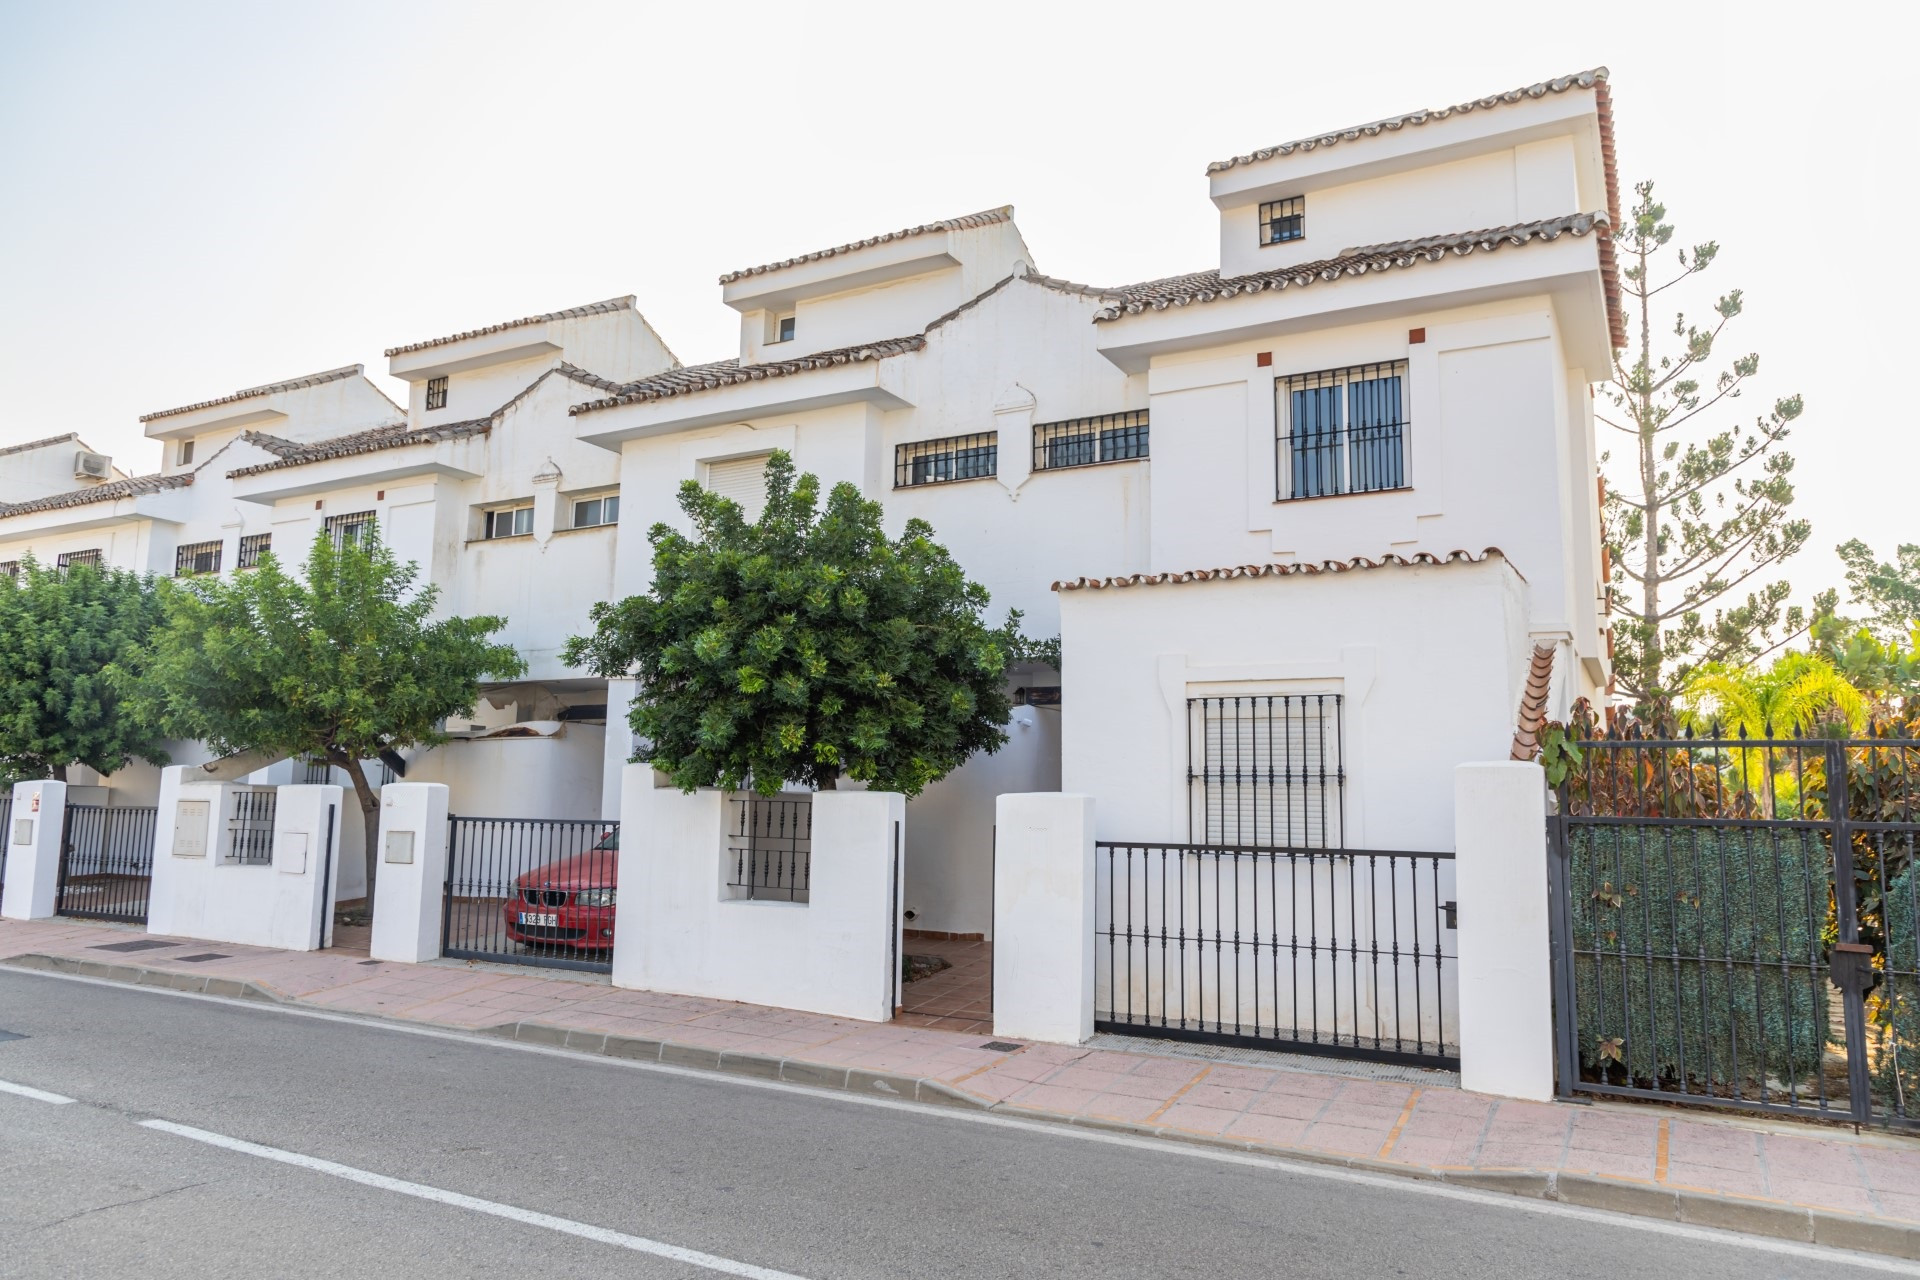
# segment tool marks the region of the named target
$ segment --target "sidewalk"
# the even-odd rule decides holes
[[[792,1011],[612,988],[603,977],[445,961],[417,966],[377,962],[349,950],[301,953],[153,938],[143,932],[64,919],[41,922],[0,921],[0,962],[489,1033],[602,1053],[982,1109],[1506,1191],[1612,1210],[1920,1259],[1920,1138],[1649,1106],[1533,1104],[1464,1093],[1436,1072],[1434,1085],[1363,1079],[1364,1069],[1330,1060],[1309,1070],[1230,1065],[1163,1053],[1035,1044],[989,1049],[989,1036],[922,1026],[864,1023]]]

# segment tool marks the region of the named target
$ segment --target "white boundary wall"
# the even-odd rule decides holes
[[[44,919],[54,916],[57,899],[61,837],[63,833],[68,784],[55,781],[34,781],[15,784],[9,829],[0,835],[4,841],[5,871],[4,900],[0,900],[0,916],[12,919]]]
[[[799,903],[731,897],[726,886],[729,794],[707,789],[690,795],[656,784],[655,772],[647,765],[627,765],[623,771],[619,909],[612,979],[615,986],[754,1003],[877,1022],[891,1020],[899,986],[901,931],[896,899],[900,887],[906,804],[899,794],[856,791],[819,792],[813,798],[810,902]]]
[[[998,850],[995,877],[996,935],[993,960],[994,1032],[997,1036],[1078,1044],[1094,1035],[1095,917],[1094,800],[1082,794],[1004,794],[997,799]]]
[[[345,811],[342,788],[331,784],[278,787],[270,864],[241,864],[230,861],[232,840],[226,817],[230,793],[262,789],[234,783],[184,781],[184,765],[163,770],[148,911],[148,933],[299,951],[321,948],[338,898],[341,829]],[[331,809],[331,845],[327,842]]]
[[[1554,1096],[1554,1065],[1545,772],[1533,762],[1493,762],[1461,765],[1455,771],[1456,856],[1460,919],[1458,945],[1461,1071],[1462,1086],[1470,1091],[1544,1101]]]
[[[381,792],[380,855],[382,859],[376,882],[370,954],[372,959],[412,963],[432,960],[440,956],[449,834],[449,787],[440,783],[389,783]]]

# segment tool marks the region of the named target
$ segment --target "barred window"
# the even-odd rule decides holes
[[[426,393],[426,409],[430,411],[443,408],[447,405],[449,377],[445,376],[428,378]]]
[[[175,577],[218,573],[221,569],[222,543],[217,540],[183,545],[176,549]]]
[[[242,536],[239,543],[236,568],[243,570],[257,568],[261,555],[271,550],[271,533]]]
[[[325,522],[325,528],[336,550],[348,545],[359,545],[368,537],[375,519],[375,512],[364,511],[328,517]]]
[[[1096,416],[1035,425],[1033,429],[1033,470],[1058,469],[1149,457],[1149,413],[1142,410]]]
[[[1341,695],[1333,692],[1289,695],[1267,694],[1189,698],[1189,757],[1190,837],[1193,841],[1234,846],[1293,848],[1343,848],[1344,774],[1341,745]]]
[[[80,551],[62,553],[57,556],[56,563],[57,568],[63,570],[79,567],[101,568],[103,564],[103,554],[101,549],[89,549]]]
[[[20,560],[0,562],[0,577],[15,579],[19,577],[22,568]]]
[[[1264,203],[1260,206],[1260,244],[1267,245],[1304,239],[1305,197],[1292,197],[1276,201]]]
[[[1410,426],[1406,395],[1407,361],[1401,360],[1276,378],[1276,501],[1384,491],[1408,487],[1406,444]]]
[[[896,488],[918,486],[997,476],[997,432],[986,432],[901,444],[896,447]]]

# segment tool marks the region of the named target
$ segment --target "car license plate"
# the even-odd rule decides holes
[[[557,927],[557,913],[544,913],[522,912],[519,915],[519,922],[522,926],[543,927]]]

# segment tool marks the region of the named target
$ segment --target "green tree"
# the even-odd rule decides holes
[[[142,645],[160,618],[152,580],[125,571],[91,568],[47,569],[28,556],[14,578],[0,578],[0,779],[49,778],[65,781],[70,765],[82,765],[107,775],[137,758],[159,765],[168,763],[161,736],[149,722],[129,712],[106,675],[109,667]]]
[[[679,494],[692,537],[661,524],[650,530],[655,577],[649,593],[594,607],[594,633],[570,641],[566,661],[609,677],[637,676],[639,688],[629,717],[644,757],[683,789],[748,786],[769,795],[789,781],[831,789],[841,775],[913,796],[979,751],[997,751],[1011,710],[1005,684],[1006,653],[1016,644],[1018,614],[996,631],[981,622],[989,593],[966,577],[922,520],[910,520],[898,539],[884,535],[881,508],[847,483],[834,486],[821,510],[817,477],[798,477],[787,454],[775,451],[767,465],[767,506],[758,522],[748,523],[738,505],[689,481]]]
[[[202,740],[221,755],[260,750],[286,756],[322,758],[348,773],[364,822],[367,889],[371,904],[377,866],[378,799],[362,764],[384,753],[446,740],[439,727],[447,717],[473,714],[479,680],[521,675],[525,665],[511,647],[490,640],[505,622],[495,616],[434,618],[438,588],[416,587],[417,564],[400,565],[370,525],[358,539],[336,546],[327,532],[315,536],[302,577],[288,575],[271,554],[262,556],[258,567],[227,580],[188,580],[160,593],[165,619],[146,650],[117,674],[131,704],[176,737]]]
[[[1766,667],[1709,665],[1694,670],[1686,692],[1686,721],[1698,731],[1731,737],[1766,739],[1803,734],[1856,732],[1867,725],[1868,700],[1832,663],[1809,653],[1785,652]],[[1732,778],[1743,790],[1762,797],[1763,813],[1776,814],[1782,798],[1792,805],[1797,799],[1798,776],[1773,748],[1734,748],[1730,753]]]
[[[1898,644],[1906,640],[1920,623],[1920,545],[1902,544],[1897,547],[1895,562],[1878,562],[1869,546],[1855,538],[1835,548],[1844,566],[1850,603],[1868,609],[1866,624],[1882,641]]]
[[[1806,620],[1802,609],[1785,606],[1791,587],[1779,579],[1739,592],[1749,581],[1803,549],[1811,529],[1807,521],[1789,518],[1793,458],[1780,447],[1804,407],[1799,395],[1779,399],[1750,425],[1712,426],[1704,415],[1730,407],[1758,372],[1758,354],[1740,355],[1715,376],[1707,373],[1723,331],[1743,310],[1742,292],[1733,290],[1714,301],[1711,321],[1696,325],[1678,312],[1672,330],[1675,350],[1656,350],[1653,314],[1656,297],[1709,269],[1720,249],[1712,240],[1678,251],[1678,271],[1656,283],[1651,273],[1675,234],[1651,182],[1641,182],[1630,222],[1614,238],[1624,258],[1623,288],[1638,317],[1638,340],[1617,358],[1604,422],[1632,440],[1627,482],[1609,485],[1605,515],[1621,620],[1617,627],[1615,666],[1621,690],[1644,707],[1685,688],[1695,667],[1739,664],[1768,648],[1777,629],[1797,634]]]
[[[1892,699],[1908,700],[1920,693],[1920,623],[1901,641],[1882,640],[1872,630],[1846,618],[1828,615],[1815,619],[1810,631],[1810,651],[1832,664],[1862,694],[1875,705],[1874,715],[1893,715]]]

